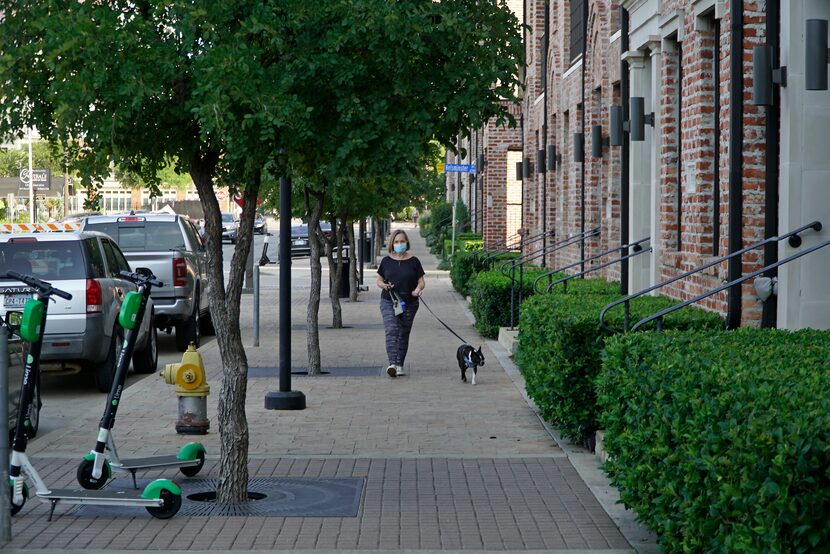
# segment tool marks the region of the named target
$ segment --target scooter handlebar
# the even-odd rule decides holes
[[[37,288],[42,296],[49,296],[54,295],[67,300],[72,300],[72,295],[69,293],[54,287],[48,282],[39,279],[33,276],[26,274],[22,274],[11,270],[6,272],[7,276],[22,282],[30,286]]]
[[[153,274],[146,275],[141,273],[135,273],[124,271],[119,272],[120,276],[133,282],[138,285],[145,284],[158,287],[164,287],[163,282],[157,280]]]

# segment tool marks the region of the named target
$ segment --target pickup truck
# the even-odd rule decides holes
[[[164,283],[163,287],[153,288],[151,296],[155,306],[154,322],[157,328],[170,332],[175,327],[177,349],[184,352],[192,341],[199,347],[201,334],[212,334],[213,330],[207,296],[209,288],[205,246],[195,225],[188,217],[180,215],[152,213],[132,214],[127,215],[107,216],[93,216],[83,219],[81,229],[104,232],[117,242],[131,266],[149,268],[157,278]]]

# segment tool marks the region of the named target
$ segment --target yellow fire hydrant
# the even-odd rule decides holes
[[[176,386],[175,391],[178,397],[178,417],[175,427],[178,434],[206,434],[209,428],[209,421],[207,415],[207,396],[210,392],[210,388],[206,381],[206,377],[202,358],[192,342],[183,356],[181,363],[166,364],[164,369],[161,373],[165,383]]]

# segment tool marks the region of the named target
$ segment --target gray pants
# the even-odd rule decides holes
[[[388,360],[388,364],[403,366],[408,349],[409,337],[415,316],[419,307],[419,301],[412,299],[406,302],[406,309],[402,315],[395,317],[391,300],[381,298],[380,309],[383,318],[385,330],[385,342]]]

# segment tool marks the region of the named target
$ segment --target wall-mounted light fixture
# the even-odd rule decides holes
[[[545,149],[538,149],[536,153],[536,166],[538,171],[544,172],[546,167],[545,154]]]
[[[484,171],[485,163],[485,157],[483,153],[479,153],[477,157],[477,163],[476,167],[477,173],[480,173]]]
[[[806,90],[828,90],[828,60],[830,56],[828,49],[828,20],[816,19],[807,19],[806,24],[805,57],[805,82]]]
[[[584,162],[585,153],[584,149],[584,145],[585,139],[584,133],[574,133],[573,137],[574,143],[574,162],[580,163]]]
[[[531,161],[530,158],[524,158],[523,161],[523,178],[528,178],[532,177],[533,170],[531,165]]]
[[[624,138],[624,132],[629,130],[629,122],[623,120],[623,106],[617,105],[612,105],[610,108],[610,133],[609,142],[610,146],[622,146]]]
[[[523,162],[519,161],[520,162],[516,162],[516,180],[520,181],[523,180]]]
[[[546,160],[547,164],[547,171],[554,171],[558,160],[555,145],[548,145],[547,148]]]
[[[603,147],[610,145],[608,137],[602,137],[602,125],[593,125],[591,129],[592,157],[597,158],[602,158],[603,151]]]
[[[632,141],[645,141],[645,123],[653,127],[655,123],[654,112],[645,113],[644,101],[644,97],[630,97],[630,137]]]
[[[753,47],[753,91],[752,104],[758,106],[771,106],[773,103],[773,85],[777,84],[781,86],[786,86],[786,67],[773,68],[773,47],[766,45],[757,45]],[[825,65],[825,82],[826,80],[826,63]]]

